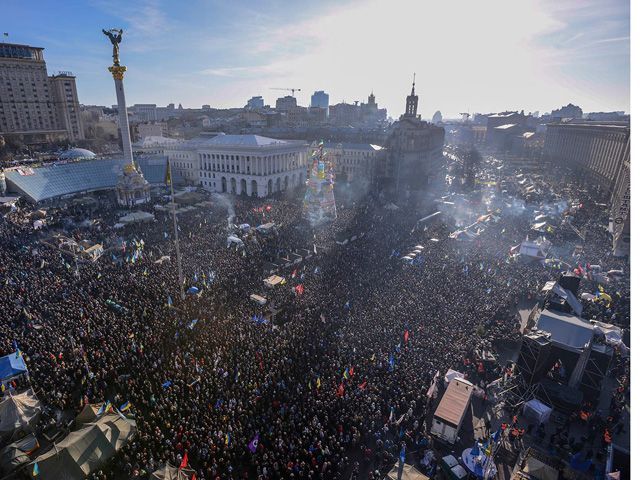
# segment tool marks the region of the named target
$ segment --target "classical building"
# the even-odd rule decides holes
[[[262,197],[304,184],[307,172],[307,145],[305,141],[280,140],[254,135],[230,135],[220,134],[211,138],[200,138],[173,146],[165,151],[174,170],[179,172],[186,181],[192,181],[197,178],[197,184],[213,192]]]
[[[411,93],[407,98],[405,114],[396,122],[392,125],[385,146],[384,160],[379,163],[378,177],[382,187],[392,191],[397,195],[407,195],[412,191],[423,190],[438,178],[444,176],[443,148],[444,142],[444,129],[422,120],[417,112],[418,106],[418,97],[415,93],[415,81]]]
[[[158,120],[157,113],[157,104],[135,104],[128,109],[131,114],[131,120],[134,122],[154,122]]]
[[[72,141],[84,139],[84,132],[75,83],[75,77],[69,72],[64,72],[48,77],[42,48],[16,44],[0,43],[0,135],[9,134],[19,136],[27,143],[39,143],[66,139]]]
[[[572,168],[583,183],[597,187],[602,193],[602,199],[609,199],[625,158],[629,153],[630,129],[628,124],[613,122],[590,122],[583,121],[579,122],[548,123],[543,154],[545,161],[551,165],[566,166]]]

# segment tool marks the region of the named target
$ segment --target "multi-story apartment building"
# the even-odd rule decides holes
[[[382,159],[383,147],[377,145],[361,143],[340,143],[324,142],[324,150],[328,157],[333,161],[334,167],[334,171],[338,179],[343,179],[349,182],[360,180],[373,181],[377,168],[377,162]]]
[[[84,132],[74,77],[69,71],[48,77],[42,48],[16,44],[2,43],[0,47],[0,133],[18,136],[27,143],[39,143],[66,139],[73,141],[84,138]]]

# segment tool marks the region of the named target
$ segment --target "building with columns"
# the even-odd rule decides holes
[[[221,134],[211,138],[194,140],[173,146],[166,151],[173,169],[180,172],[183,178],[212,192],[264,197],[276,192],[287,190],[304,184],[307,176],[307,166],[308,144],[303,141],[273,139],[256,135],[229,135]],[[192,182],[196,177],[198,182]]]
[[[378,163],[383,157],[384,151],[383,147],[372,144],[343,142],[345,143],[324,142],[324,152],[333,162],[336,179],[349,182],[360,180],[373,182]]]

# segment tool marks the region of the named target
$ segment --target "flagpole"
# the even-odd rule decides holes
[[[185,300],[185,294],[183,286],[183,278],[182,265],[179,245],[178,230],[176,211],[176,206],[174,193],[173,178],[171,170],[171,165],[168,159],[167,166],[169,172],[169,176],[171,193],[171,197],[173,216],[174,235],[176,252],[177,263],[178,271],[178,277],[180,296],[182,300]]]

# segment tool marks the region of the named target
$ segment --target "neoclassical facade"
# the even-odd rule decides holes
[[[151,199],[149,182],[144,177],[140,169],[133,164],[127,163],[124,167],[116,185],[116,193],[118,204],[125,207],[131,207],[142,204],[148,203]]]
[[[185,178],[198,178],[198,184],[212,192],[263,197],[304,184],[306,179],[308,147],[305,141],[280,140],[254,135],[227,135],[221,134],[211,138],[194,142],[189,142],[173,147],[167,152],[173,168],[179,169]]]

